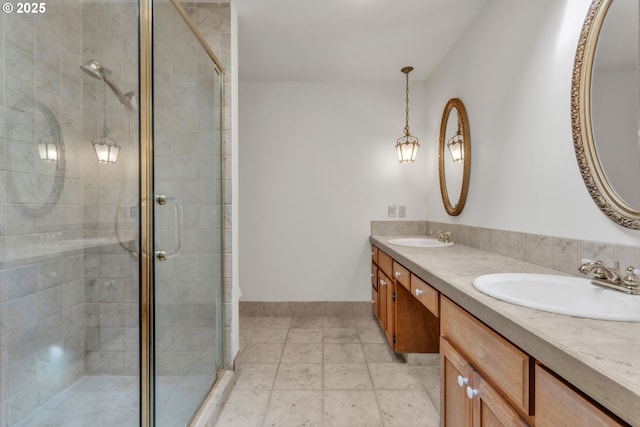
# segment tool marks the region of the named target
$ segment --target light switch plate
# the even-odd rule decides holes
[[[396,205],[388,205],[388,216],[391,217],[396,217]]]

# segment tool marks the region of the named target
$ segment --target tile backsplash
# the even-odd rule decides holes
[[[606,266],[613,266],[615,260],[619,261],[621,270],[631,266],[640,267],[640,246],[629,246],[526,233],[428,221],[371,221],[371,235],[427,235],[433,230],[439,229],[451,232],[451,240],[459,244],[483,250],[571,274],[575,274],[582,258],[601,260]]]

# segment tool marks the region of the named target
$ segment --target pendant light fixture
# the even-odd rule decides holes
[[[457,131],[455,135],[449,139],[446,145],[451,155],[453,162],[459,163],[464,160],[464,138],[462,133],[460,124],[460,120],[458,120],[458,127]]]
[[[44,137],[37,143],[37,147],[40,159],[45,162],[56,162],[58,159],[58,152],[57,145],[52,138],[48,137]]]
[[[107,125],[106,106],[106,83],[104,83],[103,92],[103,128],[101,136],[94,138],[91,142],[93,146],[98,162],[102,164],[112,164],[116,163],[120,148],[114,139],[110,137],[110,131]]]
[[[400,164],[401,163],[414,163],[419,146],[418,138],[410,134],[409,125],[409,74],[414,68],[410,66],[406,66],[401,69],[401,72],[405,74],[406,80],[406,88],[405,92],[406,96],[406,115],[404,131],[404,135],[396,140],[396,148]]]

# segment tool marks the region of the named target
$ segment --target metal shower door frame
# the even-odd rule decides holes
[[[155,277],[154,220],[154,178],[153,169],[154,159],[153,118],[153,0],[139,0],[139,60],[140,74],[139,78],[140,90],[140,223],[140,338],[140,427],[151,427],[155,425],[155,413],[154,390],[155,385],[154,344],[154,281]],[[221,138],[224,127],[224,68],[178,0],[170,0],[215,65],[215,70],[219,77],[221,140],[221,177],[225,177],[224,164],[224,145]],[[224,182],[221,178],[221,195],[224,201]],[[225,293],[223,288],[222,293],[223,300],[221,305],[224,311],[225,304]],[[226,337],[223,332],[223,349],[226,345]],[[222,247],[224,247],[224,233],[221,233]],[[221,276],[225,277],[223,262]]]

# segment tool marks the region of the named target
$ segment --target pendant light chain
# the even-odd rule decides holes
[[[406,79],[406,92],[405,90],[406,96],[406,119],[404,131],[406,136],[410,135],[409,126],[409,72],[405,73]]]
[[[107,93],[106,89],[107,85],[103,81],[103,135],[109,134],[108,133],[107,121],[106,106],[106,99]]]

